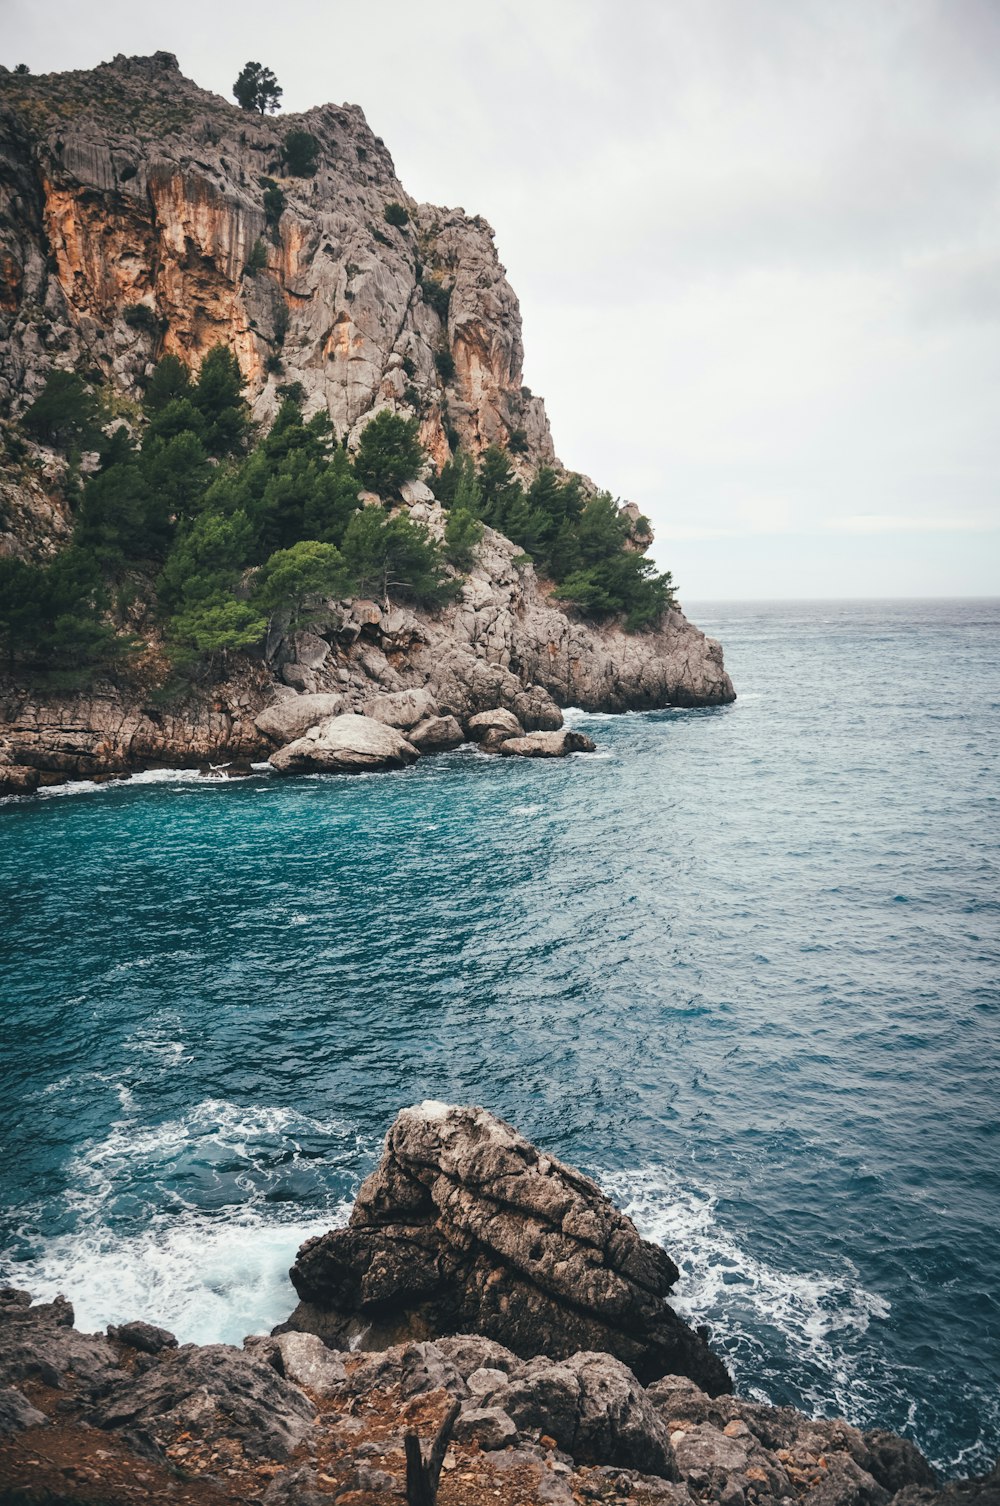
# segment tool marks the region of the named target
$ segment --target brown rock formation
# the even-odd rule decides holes
[[[664,1301],[679,1273],[664,1250],[641,1239],[630,1220],[616,1209],[592,1181],[540,1152],[508,1125],[484,1111],[426,1104],[400,1113],[388,1135],[382,1163],[361,1187],[348,1227],[305,1243],[290,1274],[301,1300],[287,1327],[317,1334],[337,1346],[353,1340],[370,1349],[405,1338],[466,1332],[486,1334],[525,1358],[543,1354],[559,1360],[586,1349],[617,1356],[645,1383],[668,1372],[689,1375],[714,1393],[732,1389],[724,1365]]]

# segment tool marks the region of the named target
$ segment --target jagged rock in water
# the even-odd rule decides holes
[[[584,734],[567,729],[556,732],[537,732],[518,737],[505,738],[496,750],[503,756],[512,756],[530,758],[547,758],[564,757],[575,752],[596,752],[596,744]]]
[[[401,1112],[389,1133],[380,1167],[362,1184],[348,1226],[305,1243],[290,1274],[301,1301],[286,1326],[316,1333],[336,1345],[360,1337],[363,1347],[377,1348],[406,1337],[467,1332],[487,1335],[525,1358],[543,1354],[560,1360],[586,1348],[615,1355],[645,1383],[669,1371],[689,1375],[711,1392],[729,1391],[732,1384],[723,1364],[665,1302],[679,1271],[664,1250],[644,1240],[592,1181],[536,1149],[514,1129],[484,1110],[428,1104]]]
[[[415,761],[419,755],[416,749],[396,731],[369,717],[345,713],[324,722],[271,755],[269,763],[280,775],[313,772],[358,772],[401,768]]]

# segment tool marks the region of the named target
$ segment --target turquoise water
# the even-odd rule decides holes
[[[721,639],[741,699],[731,708],[574,719],[599,741],[600,753],[551,764],[488,759],[467,748],[388,776],[215,782],[174,775],[11,802],[0,811],[4,1048],[0,1133],[3,1275],[42,1294],[65,1290],[86,1327],[143,1314],[193,1339],[234,1338],[286,1316],[294,1298],[284,1274],[300,1239],[341,1218],[396,1109],[424,1097],[487,1104],[545,1146],[594,1174],[683,1265],[677,1305],[711,1327],[744,1392],[907,1431],[949,1470],[981,1467],[1000,1449],[1000,1172],[997,816],[1000,754],[1000,602],[705,605],[691,615]]]

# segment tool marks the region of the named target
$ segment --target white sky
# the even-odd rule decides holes
[[[40,72],[92,66],[118,52],[175,51],[186,74],[227,96],[243,62],[254,57],[276,70],[289,111],[329,100],[359,102],[415,197],[485,214],[522,305],[528,385],[545,397],[560,458],[646,510],[656,525],[658,563],[673,570],[683,598],[1000,594],[1000,3],[996,0],[700,0],[400,0],[321,6],[301,0],[71,4],[66,0],[0,0],[1,60]]]

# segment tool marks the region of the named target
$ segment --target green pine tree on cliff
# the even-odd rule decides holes
[[[276,112],[280,107],[279,101],[283,91],[272,70],[255,61],[248,61],[233,85],[233,94],[242,109],[263,114]]]

